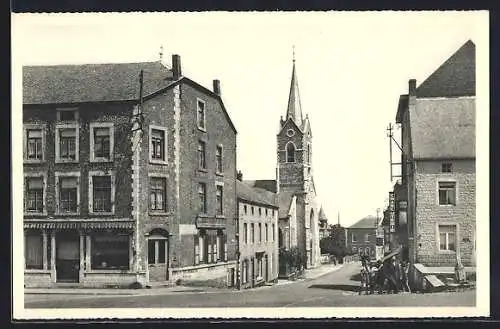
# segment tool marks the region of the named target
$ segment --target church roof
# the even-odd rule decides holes
[[[419,86],[416,91],[417,97],[421,98],[434,97],[444,97],[473,96],[476,94],[475,65],[475,44],[469,40],[463,45],[441,65],[425,80]]]
[[[349,227],[349,229],[369,229],[373,228],[374,229],[378,223],[378,221],[377,217],[369,215],[361,219],[357,222]]]
[[[294,59],[293,64],[291,82],[288,103],[286,118],[291,118],[295,122],[297,126],[303,129],[303,120],[301,106],[298,82],[296,74],[295,63]]]
[[[259,188],[264,189],[271,192],[276,193],[277,189],[276,188],[276,180],[244,180],[243,182],[247,185],[251,187]]]
[[[328,220],[325,213],[323,209],[323,207],[321,207],[319,213],[318,217],[320,221],[326,221]]]
[[[295,194],[294,192],[288,192],[280,191],[278,194],[279,215],[279,218],[284,218],[288,216],[290,208],[293,198]]]

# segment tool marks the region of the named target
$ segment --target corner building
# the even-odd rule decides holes
[[[182,280],[211,280],[226,285],[234,284],[235,258],[234,222],[236,218],[236,132],[220,96],[220,83],[215,79],[212,91],[182,75],[179,55],[172,55],[172,69],[168,69],[160,62],[76,65],[35,66],[23,67],[24,181],[25,286],[54,286],[67,281],[79,286],[122,286],[137,282],[145,284]]]

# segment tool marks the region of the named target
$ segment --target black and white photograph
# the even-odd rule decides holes
[[[472,317],[489,315],[489,20],[488,11],[372,11],[319,12],[224,12],[50,13],[12,14],[13,305],[16,319],[254,318]]]

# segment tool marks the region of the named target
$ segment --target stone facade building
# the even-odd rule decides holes
[[[219,81],[214,79],[214,90],[210,90],[182,75],[179,55],[172,55],[172,69],[168,69],[160,62],[42,66],[23,67],[24,181],[25,286],[52,286],[61,282],[71,282],[83,286],[125,285],[136,282],[145,283],[173,281],[179,278],[196,280],[209,278],[230,285],[234,282],[235,263],[236,179],[236,131],[222,102]]]
[[[276,281],[278,277],[279,262],[278,243],[278,217],[277,194],[261,188],[251,187],[255,183],[251,181],[237,181],[238,213],[239,243],[238,247],[239,257],[239,288],[249,288]]]
[[[401,124],[402,134],[402,186],[405,191],[399,191],[402,208],[399,212],[408,221],[399,219],[399,224],[407,225],[407,239],[400,239],[402,244],[408,246],[408,257],[411,263],[434,267],[455,266],[459,257],[465,266],[475,266],[475,225],[476,221],[475,194],[476,189],[475,168],[475,44],[469,40],[424,81],[417,88],[415,79],[409,81],[408,94],[400,96],[396,120]]]
[[[377,229],[381,227],[383,221],[374,216],[368,216],[363,218],[351,226],[346,228],[346,244],[348,252],[361,255],[366,255],[375,258],[376,252],[376,237]]]

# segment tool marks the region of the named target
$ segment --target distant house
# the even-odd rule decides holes
[[[374,216],[368,216],[363,218],[351,226],[346,228],[346,245],[349,252],[355,253],[361,255],[367,255],[371,257],[375,257],[376,245],[376,237],[377,229],[382,225],[382,220]]]
[[[235,269],[234,219],[236,215],[236,130],[221,99],[219,81],[215,79],[212,91],[181,74],[180,56],[173,54],[171,70],[159,62],[37,66],[23,67],[23,106],[24,198],[25,286],[53,286],[63,282],[71,282],[79,286],[127,285],[136,282],[147,284],[185,279],[225,281]]]
[[[459,257],[465,266],[475,266],[476,228],[475,119],[475,44],[469,40],[417,87],[416,80],[409,80],[408,94],[400,96],[396,119],[402,130],[402,188],[396,191],[399,208],[399,225],[408,228],[400,242],[407,250],[407,256],[411,263],[434,267],[455,266]]]
[[[249,288],[265,284],[267,282],[274,282],[278,277],[279,264],[278,235],[278,216],[277,195],[263,188],[251,187],[252,183],[248,184],[244,181],[242,182],[238,180],[237,185],[239,240],[239,262],[240,283],[239,287],[244,288]]]

